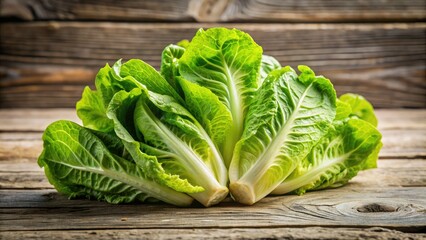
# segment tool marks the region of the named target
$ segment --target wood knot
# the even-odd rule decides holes
[[[188,12],[196,21],[201,22],[215,22],[223,20],[224,15],[227,9],[232,2],[229,0],[192,0],[189,4]]]
[[[41,195],[46,198],[48,199],[46,200],[53,200],[55,199],[57,194],[54,192],[49,192]]]
[[[60,24],[58,22],[52,21],[50,22],[49,22],[47,26],[48,26],[48,29],[54,31],[59,29],[60,28]]]
[[[394,212],[398,211],[398,208],[394,206],[384,204],[376,203],[370,203],[357,207],[356,211],[363,213],[369,213],[386,212]]]

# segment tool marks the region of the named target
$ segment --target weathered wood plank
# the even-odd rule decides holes
[[[31,160],[35,161],[35,160],[40,154],[43,148],[43,144],[41,138],[41,133],[38,133],[40,139],[27,141],[19,140],[14,141],[6,140],[7,141],[0,140],[0,160],[7,160],[24,159]],[[0,135],[4,135],[2,132]]]
[[[0,137],[0,139],[7,138],[4,140],[13,140],[9,138],[14,136],[15,140],[25,140],[20,137],[27,138],[32,135],[27,133],[35,132],[39,132],[43,131],[49,124],[53,122],[61,119],[70,120],[79,123],[81,123],[80,119],[77,117],[75,109],[0,109],[0,132],[22,132],[22,134],[7,136]],[[33,137],[29,137],[32,139],[35,139]]]
[[[426,155],[426,129],[422,129],[420,130],[382,130],[381,132],[383,136],[382,138],[383,146],[379,156],[382,158],[386,158],[403,157],[414,158],[419,157],[424,158]]]
[[[387,160],[378,160],[378,168],[365,171],[359,173],[358,176],[351,180],[350,184],[346,188],[350,189],[370,187],[426,187],[426,160],[422,159],[387,159]],[[37,165],[35,161],[23,160],[18,161],[12,160],[0,161],[0,189],[47,189],[52,187],[47,180],[42,169]]]
[[[78,230],[56,231],[6,231],[0,233],[5,239],[61,239],[65,240],[86,239],[102,240],[119,239],[126,239],[130,240],[137,239],[161,239],[165,240],[178,238],[183,240],[202,239],[291,239],[297,240],[328,239],[344,240],[357,239],[374,239],[378,240],[399,239],[411,239],[413,240],[426,238],[426,234],[418,233],[409,233],[377,227],[364,229],[354,228],[326,228],[322,227],[294,228],[286,228],[282,227],[276,228],[267,228],[228,228],[224,229],[216,228],[176,229],[130,229],[122,230],[118,229],[104,230]]]
[[[351,188],[380,187],[386,188],[387,187],[426,187],[426,159],[387,159],[385,160],[378,160],[378,168],[359,172],[357,176],[350,181],[349,187]]]
[[[161,52],[166,45],[193,36],[198,27],[211,27],[219,24],[149,24],[74,22],[38,22],[34,23],[5,23],[0,26],[0,55],[3,67],[0,68],[0,107],[73,107],[80,96],[84,85],[93,84],[95,72],[107,62],[111,64],[117,59],[141,58],[155,67],[159,68]],[[426,30],[426,23],[413,23],[411,24],[221,24],[221,26],[239,28],[248,32],[264,48],[264,52],[274,56],[284,65],[296,66],[300,64],[310,65],[318,74],[325,75],[333,81],[338,93],[355,92],[363,95],[373,102],[376,107],[426,107]]]
[[[308,193],[302,196],[291,196],[269,197],[263,199],[253,206],[244,207],[233,202],[223,202],[216,207],[208,208],[197,207],[189,208],[179,208],[162,204],[109,205],[104,203],[99,203],[95,206],[86,206],[93,201],[82,200],[70,201],[50,190],[0,190],[0,215],[4,224],[0,225],[0,230],[31,230],[88,229],[108,229],[112,227],[116,229],[181,228],[201,228],[214,227],[224,228],[247,227],[253,228],[266,227],[297,227],[316,226],[329,227],[333,226],[346,227],[383,227],[408,231],[424,231],[426,216],[426,187],[381,188],[350,189],[341,188]]]
[[[32,171],[24,172],[26,171],[14,172],[6,172],[0,171],[0,189],[14,188],[15,189],[48,189],[52,188],[47,179],[42,171]]]
[[[379,130],[405,130],[422,129],[426,129],[426,109],[418,109],[414,110],[406,109],[376,109],[375,112],[379,121],[378,126]]]
[[[404,1],[400,0],[338,1],[304,0],[300,1],[294,0],[281,1],[275,0],[238,0],[232,1],[226,0],[214,1],[208,0],[158,1],[152,0],[146,1],[120,1],[113,4],[109,1],[88,1],[80,2],[76,0],[67,1],[63,0],[58,1],[28,0],[2,0],[0,7],[0,18],[12,17],[24,20],[52,20],[56,19],[65,20],[150,21],[187,21],[210,22],[214,21],[225,22],[335,22],[384,21],[420,21],[426,18],[426,14],[424,10],[426,6],[425,2],[421,0]]]

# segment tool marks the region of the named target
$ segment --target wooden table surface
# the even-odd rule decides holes
[[[173,238],[194,239],[205,238],[361,239],[426,239],[426,16],[426,0],[362,0],[340,1],[305,0],[155,0],[89,1],[67,0],[0,0],[0,239],[42,238],[47,239],[140,239]],[[158,69],[162,50],[167,45],[193,36],[198,28],[207,28],[217,26],[242,29],[247,32],[263,47],[264,53],[274,56],[284,65],[295,67],[299,64],[309,65],[315,72],[331,79],[339,95],[348,92],[362,94],[376,107],[385,109],[377,111],[384,143],[377,169],[362,172],[347,185],[337,189],[308,193],[302,196],[268,197],[248,208],[228,200],[215,207],[178,208],[163,204],[111,205],[100,202],[84,200],[69,200],[57,193],[47,181],[36,160],[42,149],[41,134],[47,125],[57,119],[70,119],[79,122],[73,109],[85,85],[93,86],[95,74],[107,62],[112,64],[118,59],[140,58]]]
[[[377,169],[362,172],[347,185],[336,189],[310,192],[302,196],[290,195],[275,197],[267,197],[253,206],[243,206],[233,202],[229,199],[215,207],[207,208],[196,205],[190,208],[179,208],[165,204],[142,204],[112,205],[102,202],[86,200],[69,200],[55,191],[47,181],[42,170],[36,165],[36,160],[42,148],[41,135],[47,125],[57,119],[68,119],[79,122],[73,109],[26,109],[14,110],[0,109],[0,239],[44,238],[53,239],[109,239],[116,237],[131,239],[173,238],[178,237],[185,239],[214,238],[218,239],[241,238],[344,239],[360,238],[391,239],[405,238],[418,239],[426,238],[426,110],[409,110],[399,109],[377,110],[384,144]]]

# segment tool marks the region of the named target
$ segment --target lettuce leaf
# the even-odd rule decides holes
[[[261,62],[259,78],[259,84],[257,85],[261,86],[264,80],[265,80],[269,73],[275,70],[281,69],[281,65],[274,57],[267,55],[262,55]]]
[[[258,79],[262,55],[262,48],[254,42],[252,38],[247,34],[235,29],[213,28],[205,31],[200,29],[187,47],[183,55],[179,61],[179,71],[182,77],[188,80],[210,89],[228,109],[232,117],[232,124],[224,144],[223,155],[226,165],[228,166],[232,157],[234,146],[241,136],[244,125],[244,119],[249,106],[255,92],[258,87]]]
[[[160,176],[152,176],[164,184],[177,190],[184,191],[206,206],[218,203],[226,196],[228,191],[226,187],[227,179],[227,172],[219,152],[208,135],[191,114],[174,99],[170,96],[154,93],[147,90],[134,89],[130,92],[121,91],[116,94],[110,104],[107,115],[114,120],[116,133],[124,142],[127,149],[140,166],[146,169],[153,168],[146,165],[148,161],[152,161],[157,170],[163,172]],[[179,179],[165,178],[164,173],[174,176],[179,176]],[[191,186],[200,186],[203,191],[198,191],[199,187]],[[175,189],[180,186],[184,186],[183,189]],[[139,138],[141,144],[134,140]],[[182,182],[176,185],[177,180]],[[146,155],[152,156],[149,159]],[[186,184],[188,180],[190,185]]]
[[[329,80],[321,76],[316,77],[313,71],[305,66],[299,66],[300,76],[291,68],[287,67],[271,72],[257,93],[248,112],[243,135],[236,147],[229,171],[231,193],[236,200],[245,204],[253,204],[270,193],[284,180],[289,176],[299,163],[309,153],[311,149],[327,132],[331,123],[335,117],[336,107],[336,97],[334,89]]]
[[[348,118],[344,121],[338,121],[334,123],[332,128],[328,132],[311,151],[308,155],[299,165],[296,170],[271,193],[276,194],[283,194],[294,191],[300,195],[309,190],[316,190],[331,187],[337,187],[347,183],[352,178],[361,170],[367,169],[377,161],[377,153],[381,147],[381,134],[375,127],[367,122],[360,119]]]
[[[351,108],[351,116],[355,116],[368,122],[374,126],[375,127],[377,127],[378,123],[377,117],[375,115],[373,107],[370,102],[367,101],[363,96],[356,94],[351,93],[347,93],[340,96],[340,101],[341,101],[348,104]]]
[[[63,120],[55,122],[48,126],[43,135],[44,149],[38,160],[38,164],[44,168],[50,183],[54,185],[57,190],[71,197],[87,197],[114,203],[130,202],[135,200],[144,201],[148,201],[153,198],[172,204],[179,206],[189,206],[193,200],[185,194],[180,193],[153,181],[146,175],[144,170],[139,167],[131,161],[117,154],[124,152],[118,138],[110,135],[106,141],[108,144],[108,148],[99,137],[106,136],[101,134],[95,134],[91,131],[72,122]],[[107,149],[113,149],[115,154]]]

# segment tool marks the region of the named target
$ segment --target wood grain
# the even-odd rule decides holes
[[[162,204],[145,204],[111,205],[104,203],[93,204],[94,201],[82,200],[71,201],[51,190],[0,190],[0,215],[4,224],[0,225],[0,230],[16,230],[107,229],[112,228],[119,229],[178,228],[222,228],[245,227],[257,228],[262,227],[296,227],[317,226],[330,227],[334,226],[345,227],[384,227],[408,231],[423,231],[426,217],[426,187],[372,188],[354,189],[342,188],[308,193],[302,196],[292,196],[266,197],[253,206],[245,207],[233,202],[223,202],[216,207],[206,208],[199,206],[191,208],[179,208]],[[93,203],[90,207],[85,204]]]
[[[84,85],[92,85],[96,71],[107,62],[111,64],[117,59],[140,58],[158,68],[162,49],[167,45],[185,38],[191,38],[199,27],[213,27],[219,24],[195,24],[178,23],[174,24],[73,22],[37,22],[35,23],[5,23],[0,26],[0,57],[2,61],[0,68],[0,108],[27,107],[74,107],[81,94]],[[354,92],[364,95],[377,107],[426,107],[426,27],[426,23],[394,24],[220,24],[222,26],[239,28],[248,32],[264,48],[264,52],[274,56],[284,65],[296,66],[300,64],[310,65],[318,74],[324,75],[332,80],[339,94]]]
[[[107,240],[114,239],[127,239],[131,240],[136,239],[148,240],[153,239],[160,239],[164,240],[177,238],[182,240],[203,239],[263,239],[292,239],[296,240],[331,239],[341,240],[356,239],[374,239],[378,240],[399,239],[422,239],[426,238],[426,234],[422,233],[409,233],[377,227],[363,229],[357,228],[328,228],[324,227],[292,228],[285,227],[271,228],[228,228],[222,229],[214,228],[174,229],[128,229],[122,230],[118,229],[102,230],[83,230],[53,231],[6,231],[0,233],[6,239],[64,239],[62,240],[89,239]]]
[[[2,0],[0,4],[0,17],[7,18],[14,18],[28,21],[35,20],[75,20],[140,21],[159,21],[170,22],[181,21],[216,22],[354,22],[367,21],[372,22],[395,21],[423,21],[426,17],[425,9],[426,5],[424,1],[418,0],[405,1],[401,0],[374,0],[364,1],[360,0],[346,1],[292,0],[283,1],[275,0],[221,0],[217,1],[207,0],[191,0],[175,1],[171,0],[159,1],[152,0],[136,1],[120,1],[112,3],[111,1],[86,1],[82,2],[75,0],[68,1],[62,0],[57,1],[33,0]]]
[[[24,135],[33,132],[41,132],[51,123],[58,120],[63,119],[73,121],[81,124],[81,120],[77,117],[75,109],[9,109],[0,109],[0,132],[21,132],[24,134],[11,136],[7,139],[13,140],[9,138],[15,136],[16,140],[24,140],[21,138],[26,136]]]

